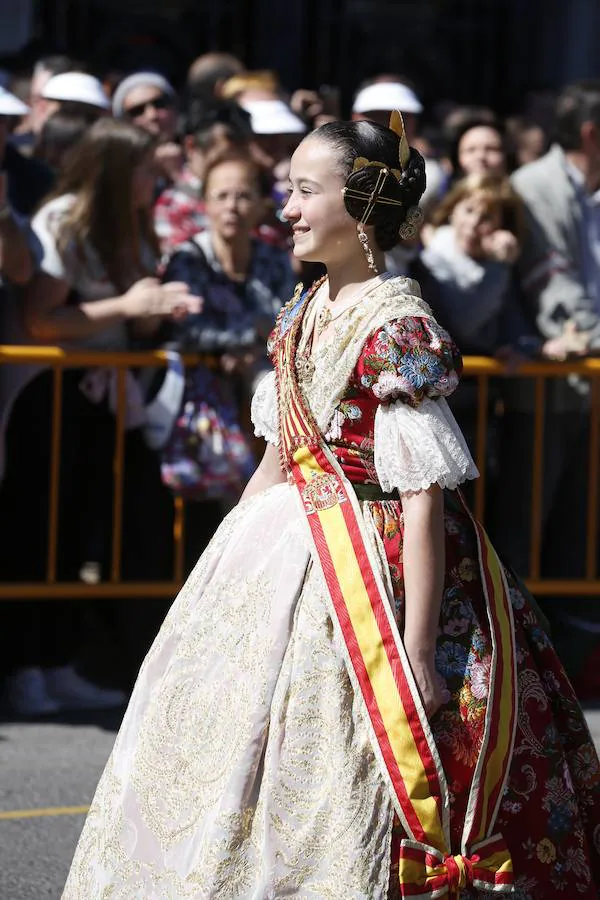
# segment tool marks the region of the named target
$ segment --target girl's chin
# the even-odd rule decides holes
[[[298,243],[294,242],[292,250],[294,257],[302,261],[311,262],[319,261],[315,253],[306,242],[300,241]]]

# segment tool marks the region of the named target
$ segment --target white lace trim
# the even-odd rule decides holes
[[[256,436],[263,437],[274,446],[278,446],[279,441],[278,432],[278,415],[275,371],[270,371],[260,379],[251,402],[251,418]]]
[[[375,467],[382,489],[387,492],[396,488],[402,493],[411,493],[426,489],[436,483],[442,488],[454,489],[464,481],[477,478],[479,474],[460,429],[446,401],[442,398],[434,400],[426,398],[416,409],[401,401],[378,407],[375,418]]]

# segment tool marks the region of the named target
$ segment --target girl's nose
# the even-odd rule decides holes
[[[291,221],[299,218],[299,214],[296,203],[293,199],[293,195],[290,195],[287,200],[281,211],[281,214],[286,220]]]

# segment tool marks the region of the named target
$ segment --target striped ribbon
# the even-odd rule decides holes
[[[271,349],[276,363],[280,419],[280,448],[282,463],[296,484],[328,590],[333,614],[341,630],[349,676],[366,709],[373,748],[390,791],[394,806],[408,837],[402,842],[399,869],[401,892],[404,897],[458,896],[462,887],[482,884],[488,890],[506,892],[512,891],[512,867],[509,853],[500,835],[490,838],[510,765],[514,735],[516,687],[512,614],[503,570],[483,528],[473,519],[478,542],[482,583],[486,597],[492,644],[492,665],[483,741],[471,786],[460,855],[450,853],[449,794],[441,763],[376,561],[371,558],[360,507],[351,486],[325,442],[301,394],[295,372],[295,356],[298,330],[312,292],[303,295],[298,291],[279,317]]]
[[[433,848],[427,848],[423,844],[407,840],[403,841],[400,850],[399,871],[403,897],[416,897],[425,900],[446,895],[459,896],[461,890],[469,886],[489,892],[503,892],[512,891],[513,878],[511,857],[505,842],[501,836],[496,835],[472,847],[470,856],[466,857],[462,855],[445,857]]]

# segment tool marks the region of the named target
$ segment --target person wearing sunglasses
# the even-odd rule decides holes
[[[126,118],[152,135],[158,141],[155,153],[155,162],[164,187],[176,181],[180,175],[184,160],[183,150],[175,138],[177,123],[177,95],[173,87],[164,76],[154,72],[137,72],[127,77],[118,85],[113,97],[113,115],[117,118]]]

